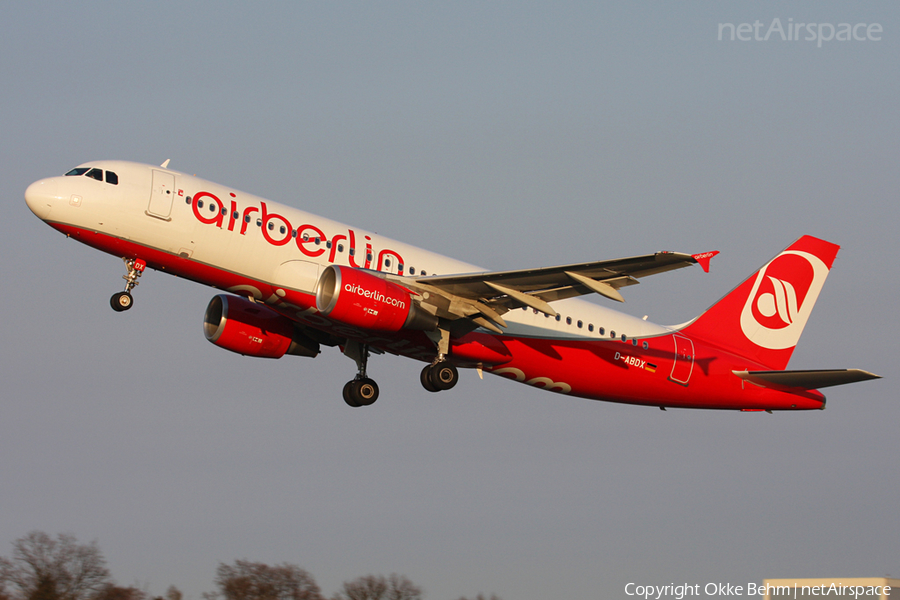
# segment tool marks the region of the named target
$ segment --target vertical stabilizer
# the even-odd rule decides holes
[[[779,370],[785,368],[804,328],[840,247],[835,244],[809,236],[803,236],[779,254],[682,330],[689,337],[700,339],[753,360],[772,369]]]

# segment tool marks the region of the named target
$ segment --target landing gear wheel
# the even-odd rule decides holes
[[[356,383],[355,380],[346,382],[343,388],[343,397],[348,406],[355,408],[362,406],[355,400],[353,390],[354,384]]]
[[[345,401],[349,406],[354,407],[368,406],[374,403],[378,399],[379,391],[377,384],[374,380],[367,378],[353,380],[344,385],[343,396]]]
[[[432,365],[429,364],[424,367],[421,372],[420,377],[420,381],[422,385],[427,391],[435,393],[439,391],[434,385],[431,380]]]
[[[458,370],[452,363],[446,362],[440,362],[432,367],[430,377],[432,384],[439,390],[448,390],[454,387],[458,381]]]
[[[133,298],[131,294],[131,290],[138,285],[137,279],[142,275],[146,267],[146,262],[139,258],[131,259],[122,257],[128,271],[128,274],[122,277],[126,280],[125,290],[113,295],[110,300],[110,304],[113,309],[118,312],[126,311],[132,307],[133,303]]]
[[[110,304],[113,310],[120,312],[130,309],[133,305],[133,297],[128,291],[115,293],[110,299]]]
[[[368,406],[374,403],[378,399],[379,391],[377,384],[374,380],[367,378],[357,381],[356,394],[359,399],[362,406]]]

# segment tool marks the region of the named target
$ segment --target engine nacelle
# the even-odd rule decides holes
[[[239,296],[217,295],[211,299],[204,316],[203,330],[206,339],[221,348],[244,355],[265,358],[279,358],[286,354],[314,357],[319,353],[319,344],[301,333],[290,319],[280,315],[263,304],[255,303]]]
[[[321,275],[316,287],[316,302],[319,312],[334,320],[363,329],[394,332],[404,329],[431,331],[437,327],[437,317],[423,310],[413,301],[411,292],[400,285],[365,271],[345,266],[329,265]]]

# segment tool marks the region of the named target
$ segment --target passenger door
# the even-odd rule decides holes
[[[673,338],[675,348],[675,352],[673,366],[669,379],[675,382],[686,386],[692,373],[694,350],[692,340],[674,333]]]
[[[153,170],[152,173],[152,183],[150,201],[146,213],[151,216],[166,220],[171,220],[171,214],[175,191],[175,178],[174,174]]]

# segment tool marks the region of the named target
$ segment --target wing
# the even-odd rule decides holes
[[[642,277],[690,266],[699,262],[708,271],[709,261],[717,252],[693,255],[671,252],[659,252],[651,255],[534,269],[413,278],[405,277],[397,278],[398,282],[421,295],[421,305],[438,316],[449,319],[466,319],[497,332],[507,325],[500,316],[511,309],[527,306],[556,317],[550,302],[592,293],[596,293],[621,302],[625,301],[618,289],[638,283]]]

